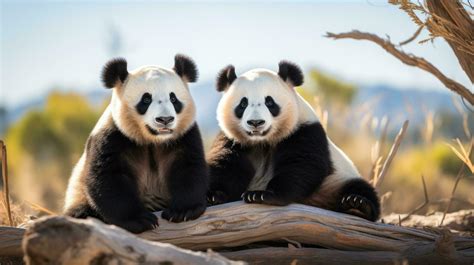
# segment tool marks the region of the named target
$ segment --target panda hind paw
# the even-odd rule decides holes
[[[372,216],[374,211],[374,206],[372,202],[363,196],[358,195],[354,194],[348,194],[350,195],[343,196],[341,200],[341,208],[344,212],[361,217],[367,219],[371,219]]]

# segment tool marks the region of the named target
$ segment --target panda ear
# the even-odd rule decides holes
[[[122,85],[126,79],[128,75],[127,65],[127,61],[123,58],[114,58],[107,62],[103,68],[102,73],[102,78],[101,76],[102,81],[107,88],[112,88],[116,86],[119,81]]]
[[[217,77],[216,88],[217,86],[217,91],[221,92],[226,90],[233,82],[236,78],[235,69],[233,65],[228,65],[219,72]]]
[[[173,69],[181,78],[185,79],[186,82],[196,82],[198,78],[198,71],[195,62],[189,57],[185,55],[181,54],[176,54],[174,60],[175,58],[175,64]]]
[[[300,67],[294,63],[288,61],[282,60],[284,61],[280,61],[278,74],[285,82],[289,83],[293,86],[298,86],[302,85],[304,81],[304,77]]]

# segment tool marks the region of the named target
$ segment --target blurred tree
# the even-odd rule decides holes
[[[320,95],[327,101],[335,103],[341,103],[344,105],[349,105],[352,101],[357,90],[356,86],[351,84],[340,81],[333,77],[320,71],[313,69],[307,75],[307,79],[303,88],[307,92],[309,92],[315,95]]]
[[[47,99],[44,109],[32,110],[28,112],[8,129],[6,139],[9,150],[12,178],[15,188],[26,199],[57,210],[60,204],[60,199],[63,195],[67,181],[73,166],[82,152],[84,145],[89,134],[100,115],[100,111],[91,106],[84,97],[73,93],[52,92]]]
[[[4,133],[6,129],[7,115],[7,111],[6,107],[2,106],[0,106],[0,137],[3,137]]]

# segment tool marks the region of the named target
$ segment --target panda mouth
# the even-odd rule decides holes
[[[156,129],[153,128],[148,125],[146,125],[146,127],[150,134],[155,135],[155,136],[158,135],[172,134],[173,133],[173,129],[168,128],[164,127]]]
[[[260,130],[258,130],[246,131],[248,136],[266,136],[269,132],[271,128],[271,127],[264,131]]]

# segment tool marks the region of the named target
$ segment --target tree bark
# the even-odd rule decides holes
[[[23,248],[25,255],[24,261],[29,265],[63,264],[141,264],[145,263],[160,264],[175,264],[179,265],[196,264],[243,264],[245,263],[231,261],[212,251],[206,253],[184,250],[170,244],[151,242],[141,239],[118,227],[106,225],[96,220],[76,220],[66,217],[51,217],[40,219],[27,229],[23,242]]]
[[[427,6],[432,15],[434,20],[441,19],[450,23],[443,23],[449,28],[446,30],[458,35],[458,38],[463,40],[471,45],[474,45],[474,21],[472,20],[460,1],[448,0],[426,0]],[[449,38],[444,38],[448,43],[454,52],[462,68],[473,84],[474,82],[474,54],[465,51],[459,43]],[[430,22],[427,29],[431,31],[430,26]]]

